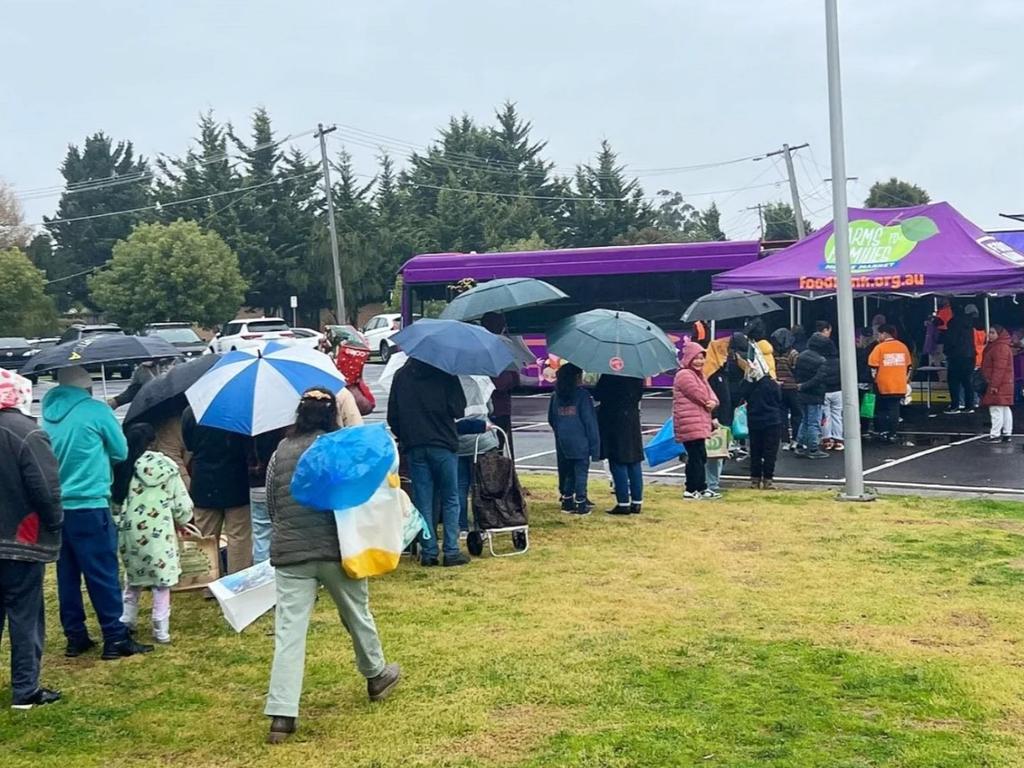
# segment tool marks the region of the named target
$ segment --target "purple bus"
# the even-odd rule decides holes
[[[544,333],[559,319],[598,307],[630,311],[659,325],[678,345],[682,340],[680,317],[687,306],[698,297],[711,291],[711,275],[753,262],[760,256],[759,241],[725,241],[677,244],[659,244],[514,252],[425,254],[413,257],[400,269],[403,278],[402,321],[406,325],[416,316],[433,316],[453,295],[453,285],[468,277],[479,283],[501,277],[536,277],[557,286],[570,297],[565,300],[508,314],[510,332],[522,335],[537,360],[523,369],[524,384],[551,383],[560,361],[547,353]],[[653,386],[671,386],[671,375],[661,375],[648,383]]]

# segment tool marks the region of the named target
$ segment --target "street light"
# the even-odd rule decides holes
[[[839,347],[843,404],[845,489],[840,498],[844,500],[867,501],[873,498],[864,489],[860,418],[856,361],[854,312],[850,257],[849,230],[846,183],[832,183],[834,236],[836,268]],[[837,0],[825,0],[827,64],[831,159],[831,171],[834,179],[843,180],[847,178],[845,158],[839,49]]]

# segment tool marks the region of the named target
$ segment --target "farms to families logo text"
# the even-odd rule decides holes
[[[894,266],[913,251],[917,244],[937,234],[939,230],[934,221],[926,216],[917,216],[887,226],[865,219],[850,221],[849,228],[851,267],[854,274],[863,273]],[[825,265],[827,269],[835,271],[835,247],[834,234],[829,236],[825,246]]]

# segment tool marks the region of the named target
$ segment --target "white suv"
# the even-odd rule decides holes
[[[239,319],[226,323],[210,343],[209,351],[215,353],[224,353],[240,349],[261,348],[268,342],[274,340],[287,344],[293,341],[294,335],[284,319],[261,317],[249,319]]]
[[[398,332],[401,328],[401,314],[380,314],[371,318],[362,329],[362,333],[366,338],[371,351],[379,353],[383,362],[388,361],[394,349],[389,340],[391,336]]]

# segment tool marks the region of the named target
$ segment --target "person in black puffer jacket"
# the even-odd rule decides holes
[[[824,450],[844,450],[841,373],[840,368],[840,361],[835,342],[828,336],[829,347],[828,352],[822,354],[825,358],[826,384],[826,391],[824,400],[823,417],[824,424],[822,446]]]
[[[751,484],[753,488],[767,490],[773,488],[774,471],[780,443],[783,424],[781,386],[769,375],[762,375],[758,369],[752,366],[748,371],[741,387],[741,395],[747,406],[750,452],[750,470]]]
[[[804,413],[797,439],[797,455],[808,458],[823,458],[829,455],[820,450],[822,414],[829,374],[826,364],[826,356],[831,350],[831,342],[824,334],[816,333],[809,338],[807,349],[799,354],[794,369],[794,375],[798,385],[799,396],[804,409]]]
[[[269,462],[266,479],[267,507],[272,525],[270,560],[275,569],[276,597],[274,659],[264,713],[272,718],[268,739],[269,743],[279,743],[295,732],[303,680],[306,637],[310,618],[320,585],[324,586],[338,610],[341,620],[352,640],[358,669],[366,679],[369,700],[377,701],[387,696],[399,681],[401,668],[396,664],[386,664],[379,636],[369,605],[367,580],[349,578],[340,565],[341,554],[334,514],[301,506],[291,494],[291,482],[300,457],[319,436],[339,429],[336,397],[328,390],[316,387],[306,391],[300,400],[293,430],[279,445]]]

